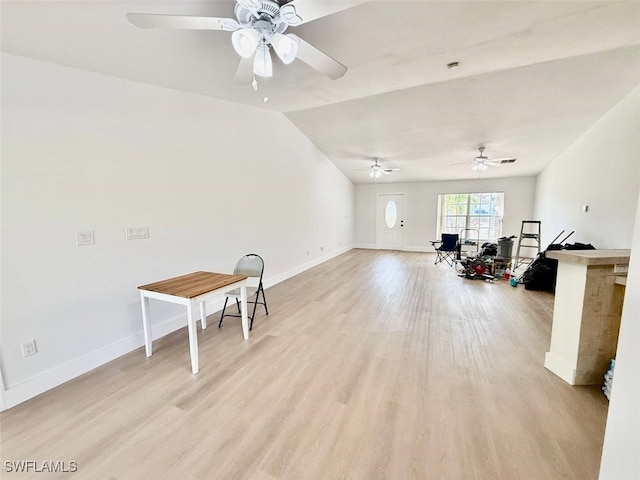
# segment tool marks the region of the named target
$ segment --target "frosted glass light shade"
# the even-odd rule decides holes
[[[237,53],[244,58],[248,58],[252,56],[256,50],[259,40],[259,35],[256,30],[249,28],[243,28],[232,33],[232,44]]]
[[[286,64],[292,63],[296,58],[298,51],[298,42],[289,36],[278,33],[274,33],[270,42],[279,58]]]
[[[488,169],[488,167],[486,164],[482,163],[478,163],[472,167],[472,170],[477,171],[484,171]]]
[[[261,43],[257,48],[256,54],[254,60],[254,64],[253,68],[254,74],[263,77],[273,77],[273,72],[272,59],[270,53],[268,44]]]

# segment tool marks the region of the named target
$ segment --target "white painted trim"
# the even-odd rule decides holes
[[[432,246],[406,246],[406,245],[399,248],[400,251],[416,252],[425,253],[435,253],[435,252]],[[381,249],[374,244],[355,244],[353,248],[362,249],[370,249],[377,250]]]
[[[546,368],[571,385],[575,385],[576,367],[565,359],[551,352],[546,352],[544,364],[545,368]]]
[[[378,249],[376,245],[374,244],[355,244],[354,248],[363,249]]]
[[[356,247],[352,245],[340,249],[333,252],[317,258],[299,266],[272,277],[264,279],[263,282],[265,288],[275,285],[279,283],[303,272],[351,250]]]
[[[132,351],[144,346],[143,332],[141,331],[91,352],[45,371],[29,379],[6,390],[6,408],[10,408],[94,369]],[[186,326],[186,313],[153,326],[154,340]],[[142,350],[141,357],[145,354]]]
[[[141,361],[145,361],[143,328],[140,321],[140,331],[130,336],[117,341],[91,352],[45,371],[23,382],[5,390],[3,381],[0,385],[0,401],[1,411],[15,406],[94,369],[132,351],[142,348],[140,355]],[[351,250],[354,246],[349,246],[317,258],[300,266],[277,275],[263,280],[265,288],[275,285],[294,276]],[[159,324],[153,324],[153,340],[157,339],[187,326],[186,312]],[[207,302],[207,310],[208,314],[221,310],[224,302],[224,293],[217,297]],[[2,379],[0,370],[0,381]]]
[[[7,404],[4,381],[2,372],[2,368],[0,364],[0,411],[2,411],[8,408]],[[0,357],[1,359],[1,355],[0,353]]]
[[[431,246],[403,246],[403,251],[413,252],[426,253],[435,253],[433,247]]]

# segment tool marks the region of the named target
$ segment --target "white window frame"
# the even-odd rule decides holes
[[[440,238],[442,233],[451,233],[460,234],[463,229],[478,229],[478,234],[468,231],[463,233],[463,237],[470,238],[474,240],[479,237],[479,242],[494,242],[502,236],[502,231],[504,212],[504,192],[459,192],[455,193],[446,193],[438,194],[437,217],[437,238]],[[460,208],[456,213],[450,214],[450,207],[454,205],[464,206],[460,201],[453,204],[446,202],[448,196],[466,196],[466,204],[464,209]],[[477,209],[473,211],[474,205],[479,205],[479,208],[488,207],[488,213],[478,213]],[[447,218],[455,218],[455,226],[447,226]],[[477,225],[471,219],[478,218]],[[495,202],[496,195],[501,201]],[[475,196],[477,201],[472,201]],[[490,196],[488,201],[487,196]]]

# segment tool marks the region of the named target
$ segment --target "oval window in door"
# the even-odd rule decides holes
[[[385,210],[385,221],[388,228],[391,229],[395,226],[397,219],[397,210],[395,202],[391,200],[387,204]]]

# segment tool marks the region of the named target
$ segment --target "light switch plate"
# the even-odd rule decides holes
[[[94,231],[76,231],[75,234],[76,245],[80,246],[95,245],[95,240]]]
[[[143,227],[125,227],[125,237],[127,240],[140,239],[149,239],[149,226]]]

